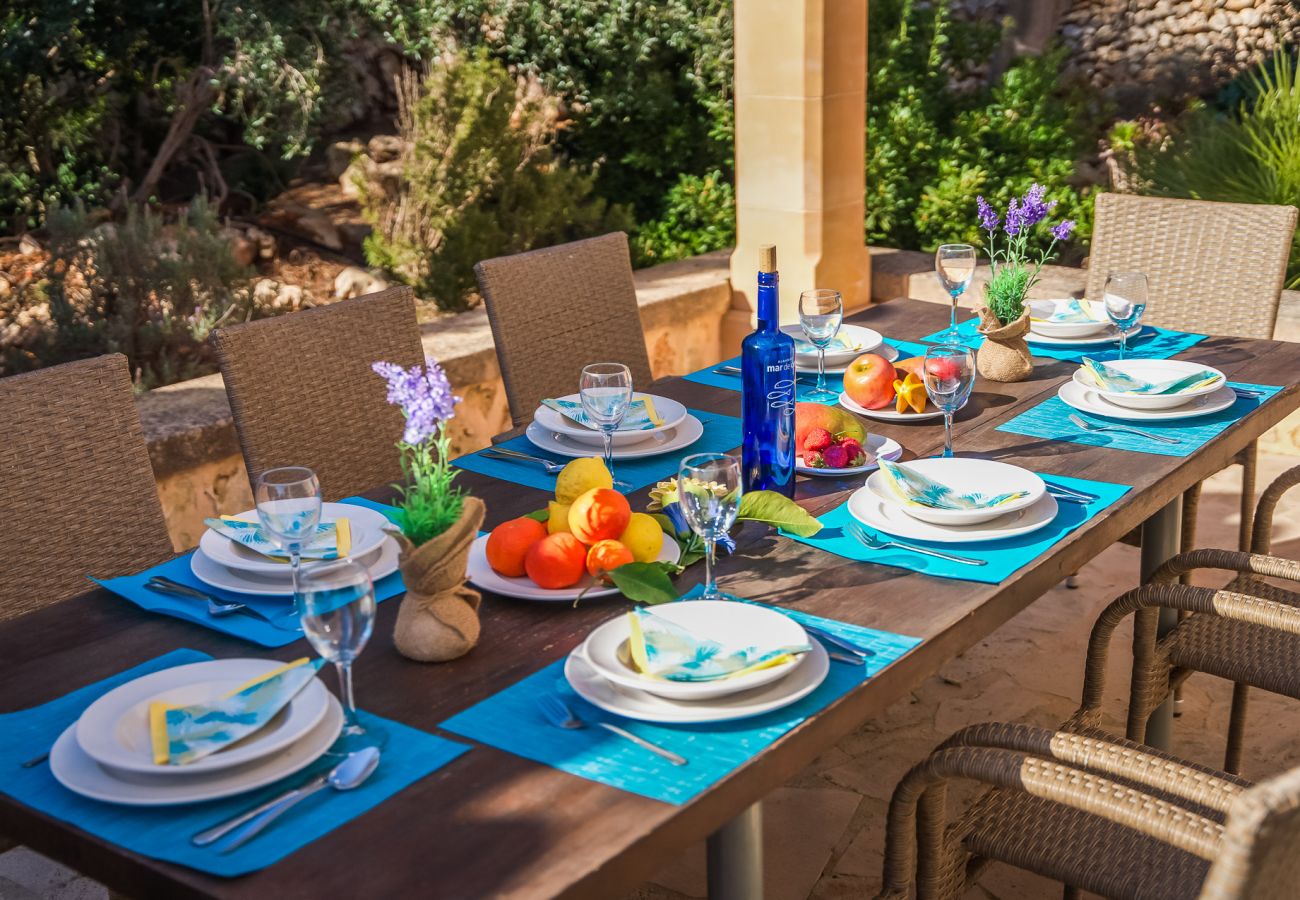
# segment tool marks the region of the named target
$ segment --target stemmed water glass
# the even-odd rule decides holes
[[[372,633],[376,607],[373,584],[366,568],[350,560],[339,560],[313,564],[303,569],[300,578],[300,616],[306,638],[319,655],[336,666],[345,720],[338,740],[331,749],[332,754],[345,755],[368,746],[384,746],[387,735],[381,728],[363,726],[357,717],[352,678],[352,664],[367,643]]]
[[[956,315],[959,297],[966,291],[975,273],[977,257],[975,248],[968,244],[942,244],[937,250],[935,256],[935,268],[940,282],[951,298],[950,327],[938,337],[941,341],[956,342],[961,338],[956,323]]]
[[[1123,361],[1126,350],[1128,332],[1140,322],[1148,301],[1148,283],[1145,274],[1136,272],[1112,272],[1107,275],[1103,291],[1103,302],[1107,315],[1112,323],[1119,329],[1120,337],[1119,359]]]
[[[966,405],[972,390],[975,378],[975,353],[970,349],[960,345],[943,344],[932,347],[927,351],[923,366],[925,387],[930,400],[943,412],[945,429],[945,445],[943,457],[953,457],[952,425],[954,413]]]
[[[604,449],[604,463],[613,476],[613,453],[612,438],[625,415],[632,399],[632,376],[627,366],[616,363],[597,363],[583,368],[580,378],[579,392],[582,405],[587,416],[602,434]]]
[[[258,480],[255,491],[256,509],[263,528],[271,539],[289,554],[295,599],[298,593],[301,552],[315,537],[320,518],[322,501],[320,484],[312,469],[297,466],[269,469]]]
[[[805,396],[810,400],[832,400],[838,398],[838,393],[825,386],[825,351],[840,329],[843,317],[843,302],[840,292],[827,289],[802,291],[799,301],[799,316],[803,331],[809,342],[816,347],[818,354],[818,376],[815,388]]]
[[[734,457],[716,452],[687,456],[680,464],[678,479],[679,504],[688,526],[705,541],[705,583],[687,594],[687,599],[719,600],[736,598],[721,592],[717,586],[714,571],[717,541],[725,536],[736,520],[742,494],[740,461]]]

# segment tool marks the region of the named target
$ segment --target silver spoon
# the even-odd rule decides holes
[[[163,576],[153,576],[145,584],[146,588],[158,593],[206,602],[208,614],[214,618],[219,618],[241,612],[251,615],[281,630],[301,633],[301,625],[293,614],[276,619],[244,603],[224,600],[202,591],[172,580]]]
[[[225,854],[231,852],[250,840],[299,802],[327,787],[340,791],[352,790],[365,782],[378,766],[381,752],[375,747],[367,747],[350,754],[329,772],[316,777],[304,784],[234,818],[193,836],[191,842],[197,846],[207,846],[243,825],[240,832],[218,852]]]
[[[538,706],[549,721],[557,727],[574,730],[586,727],[588,723],[579,717],[559,698],[553,695],[547,694],[538,698]],[[679,766],[687,765],[688,761],[677,754],[656,745],[616,725],[597,720],[594,724],[647,750]]]
[[[1118,425],[1101,425],[1087,422],[1074,413],[1068,416],[1069,421],[1077,427],[1085,431],[1100,433],[1110,432],[1123,433],[1129,433],[1167,444],[1178,444],[1183,442],[1179,439],[1152,433],[1128,426]]]

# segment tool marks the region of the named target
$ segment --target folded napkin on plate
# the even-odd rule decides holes
[[[1047,317],[1031,317],[1031,320],[1059,324],[1075,324],[1101,322],[1107,321],[1097,315],[1091,303],[1076,299],[1072,299],[1063,305],[1058,304],[1051,315]]]
[[[635,665],[640,672],[651,677],[676,682],[704,682],[739,676],[753,671],[785,664],[795,657],[811,650],[811,645],[729,647],[711,639],[698,636],[678,625],[644,610],[637,609],[628,613],[630,633],[629,652]]]
[[[619,424],[617,431],[647,430],[663,425],[663,419],[657,414],[651,397],[643,396],[631,401],[623,418]],[[580,402],[547,398],[540,401],[544,406],[593,430],[597,429]]]
[[[1160,395],[1175,394],[1207,386],[1221,377],[1218,373],[1205,370],[1175,379],[1159,382],[1151,382],[1132,376],[1102,362],[1084,356],[1082,361],[1084,367],[1089,373],[1097,386],[1105,390],[1119,392],[1149,395]]]
[[[269,538],[259,523],[227,517],[205,519],[204,523],[215,532],[260,554],[278,560],[289,559],[283,549]],[[351,541],[350,524],[346,518],[338,518],[334,522],[317,524],[316,535],[301,552],[302,559],[330,560],[348,556],[351,551]]]
[[[836,335],[826,347],[826,352],[846,352],[860,350],[862,343],[850,337]],[[813,343],[799,338],[795,338],[796,350],[796,355],[814,355],[818,354],[818,348]]]
[[[881,459],[879,465],[885,483],[900,501],[908,504],[943,510],[964,510],[985,509],[1001,505],[1028,496],[1027,490],[993,495],[988,495],[974,492],[963,494],[922,474],[911,467]]]
[[[261,729],[313,678],[323,663],[324,659],[310,660],[305,657],[264,674],[217,700],[179,707],[155,701],[149,705],[149,720],[154,762],[159,765],[183,765],[204,758]]]

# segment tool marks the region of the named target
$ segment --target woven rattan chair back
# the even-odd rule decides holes
[[[125,356],[113,354],[0,379],[0,420],[4,433],[0,446],[0,516],[3,526],[4,561],[0,568],[0,620],[7,619],[92,588],[86,576],[111,577],[129,574],[170,558],[172,549],[132,391],[132,384]]]
[[[1203,333],[1271,340],[1298,213],[1292,206],[1212,202],[1105,193],[1096,196],[1094,232],[1091,245],[1086,296],[1100,301],[1108,272],[1135,271],[1146,273],[1149,284],[1149,305],[1142,320],[1147,324]]]
[[[396,481],[402,476],[396,446],[403,429],[401,411],[387,403],[385,381],[371,370],[372,362],[389,361],[408,368],[424,361],[414,299],[409,287],[396,288],[289,315],[216,330],[212,335],[251,484],[267,469],[290,465],[306,466],[316,471],[326,500],[334,500]]]
[[[1250,789],[1235,799],[1230,807],[1224,829],[1221,849],[1213,861],[1200,895],[1203,900],[1256,900],[1260,898],[1300,898],[1300,769],[1294,769]]]
[[[490,320],[513,423],[518,426],[529,422],[542,399],[575,393],[582,367],[597,362],[621,362],[629,367],[635,387],[647,388],[653,378],[639,314],[626,235],[620,232],[478,263],[475,269]]]

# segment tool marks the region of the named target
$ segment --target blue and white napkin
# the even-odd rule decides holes
[[[1056,324],[1076,324],[1105,322],[1106,320],[1099,317],[1090,303],[1072,297],[1067,303],[1056,305],[1051,315],[1046,317],[1031,317],[1031,321],[1038,321]]]
[[[896,497],[905,504],[943,510],[968,510],[992,508],[1028,496],[1027,490],[992,495],[975,492],[961,493],[949,486],[930,478],[909,466],[881,459],[879,463],[885,484]]]
[[[677,682],[701,682],[721,680],[784,664],[795,657],[812,649],[810,645],[729,646],[713,639],[697,635],[685,628],[645,610],[635,609],[627,614],[630,628],[629,651],[637,670],[650,677]]]
[[[618,431],[650,430],[663,424],[663,420],[658,414],[650,397],[645,396],[631,400],[625,414],[618,427]],[[595,431],[598,426],[593,422],[580,402],[568,400],[548,398],[541,400],[542,405]]]
[[[1148,395],[1162,395],[1177,394],[1207,386],[1220,378],[1220,374],[1207,369],[1174,379],[1157,382],[1151,382],[1131,375],[1090,357],[1083,357],[1083,365],[1097,386],[1108,391]]]
[[[288,559],[286,552],[269,537],[259,523],[227,517],[204,519],[206,526],[226,538],[260,554],[275,559]],[[332,560],[347,556],[351,550],[351,537],[350,524],[346,518],[339,518],[332,522],[318,523],[314,537],[301,551],[301,558],[312,560]]]

